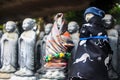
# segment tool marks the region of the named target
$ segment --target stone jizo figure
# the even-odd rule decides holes
[[[69,21],[68,28],[68,32],[69,32],[73,42],[75,46],[74,47],[72,51],[72,58],[74,58],[77,48],[79,40],[79,34],[80,36],[79,29],[80,28],[77,22],[73,21],[71,21],[70,23]]]
[[[42,45],[41,58],[43,58],[44,58],[45,54],[45,49],[47,36],[48,36],[52,28],[53,24],[51,23],[49,23],[45,25],[45,30],[44,28],[45,34],[45,35],[42,42],[41,47]],[[44,59],[42,59],[42,60],[43,60]],[[43,63],[42,62],[42,64],[43,64]]]
[[[37,55],[36,56],[37,61],[36,62],[36,69],[39,69],[41,66],[41,62],[40,57],[41,59],[41,53],[42,49],[40,48],[43,46],[41,46],[43,39],[44,35],[45,35],[44,31],[41,31],[39,35],[39,38],[36,43],[36,49],[35,47]]]
[[[47,37],[49,34],[52,28],[53,24],[51,23],[49,23],[45,25],[44,30],[45,33],[42,40],[40,42],[41,49],[40,47],[41,51],[40,49],[40,62],[41,66],[39,70],[38,71],[39,73],[43,73],[47,70],[44,68],[45,61],[45,57],[44,59],[45,53],[45,51],[46,47],[45,49],[46,45],[46,41]]]
[[[7,73],[11,72],[15,72],[17,67],[17,54],[18,56],[17,51],[17,47],[18,35],[15,31],[16,27],[16,23],[12,21],[8,21],[5,25],[5,29],[6,31],[3,35],[1,39],[1,57],[2,69],[1,67],[0,72],[9,72]]]
[[[118,57],[117,59],[118,63],[117,61],[118,68],[117,66],[117,72],[120,73],[120,65],[119,67],[120,63],[120,53],[119,55],[120,49],[120,25],[118,24],[113,27],[118,31],[118,39],[117,43],[118,41],[117,46],[117,54],[118,52],[117,57]]]
[[[111,57],[112,58],[112,67],[113,67],[112,72],[109,70],[110,78],[117,78],[118,76],[115,73],[117,72],[114,72],[114,70],[118,72],[118,67],[119,67],[119,64],[118,63],[119,61],[118,60],[119,59],[119,52],[117,52],[117,47],[119,47],[117,46],[118,45],[118,31],[116,29],[114,29],[114,27],[115,25],[114,25],[114,19],[113,16],[109,14],[106,14],[105,17],[103,18],[103,21],[104,21],[104,25],[106,29],[107,30],[108,38],[109,38],[109,42],[112,49],[113,51],[113,55]],[[115,69],[113,70],[113,69]]]
[[[35,51],[35,47],[36,37],[36,33],[32,30],[35,25],[35,20],[30,18],[25,18],[27,19],[24,19],[22,26],[22,27],[24,31],[21,35],[18,41],[19,49],[19,63],[20,69],[14,74],[21,76],[31,76],[35,73],[33,73],[34,68],[34,64],[35,58],[34,57],[35,53],[34,55]]]

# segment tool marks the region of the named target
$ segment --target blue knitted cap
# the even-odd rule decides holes
[[[95,15],[100,16],[102,19],[105,15],[105,12],[102,10],[98,8],[94,7],[89,7],[89,9],[88,7],[84,13],[84,16],[89,13],[91,13]]]

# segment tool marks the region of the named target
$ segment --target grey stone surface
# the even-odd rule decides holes
[[[2,69],[1,67],[0,72],[6,72],[10,73],[11,72],[15,72],[16,71],[17,63],[17,54],[18,56],[17,51],[17,46],[18,34],[14,32],[16,28],[16,23],[12,21],[8,21],[5,26],[5,29],[6,31],[3,35],[1,39],[1,57]]]
[[[0,80],[6,80],[10,79],[13,74],[11,73],[0,73]]]
[[[36,76],[24,77],[14,75],[8,80],[37,80]]]
[[[69,32],[73,42],[74,43],[74,47],[71,52],[72,54],[72,59],[74,59],[76,51],[77,51],[78,41],[79,43],[79,37],[80,33],[79,32],[79,28],[80,28],[77,22],[73,21],[71,21],[70,23],[69,21],[68,28],[68,32]]]
[[[35,52],[36,34],[32,29],[35,25],[35,20],[30,18],[25,18],[27,19],[24,19],[22,27],[24,31],[21,35],[18,41],[19,49],[19,57],[18,55],[19,59],[19,63],[20,69],[14,74],[21,76],[30,76],[35,74],[33,72],[34,68],[34,64],[35,66],[34,62],[35,58],[34,56]]]

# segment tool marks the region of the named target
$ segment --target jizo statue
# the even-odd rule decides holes
[[[17,47],[18,35],[15,31],[16,27],[16,23],[12,21],[8,21],[5,25],[5,29],[6,31],[3,35],[1,39],[1,57],[2,69],[1,67],[0,72],[7,72],[7,73],[11,72],[15,72],[17,67],[17,54],[18,56],[17,51]]]
[[[31,76],[35,73],[33,73],[34,67],[34,63],[35,57],[34,59],[35,49],[36,35],[36,33],[32,30],[35,25],[35,20],[30,18],[25,18],[27,19],[24,19],[22,26],[22,27],[24,31],[21,35],[18,41],[19,49],[19,63],[20,69],[14,74],[21,76]]]
[[[73,21],[71,21],[70,23],[69,21],[68,28],[68,32],[69,32],[73,42],[75,46],[74,47],[72,51],[72,58],[74,58],[77,48],[79,40],[79,34],[80,36],[79,29],[80,28],[77,22]]]

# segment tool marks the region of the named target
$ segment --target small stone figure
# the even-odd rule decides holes
[[[51,23],[49,23],[45,25],[45,27],[44,32],[45,30],[45,35],[43,39],[42,45],[40,46],[42,46],[41,57],[42,58],[44,58],[45,54],[46,46],[47,35],[48,36],[53,26],[53,24]],[[41,62],[42,63],[42,67],[43,66],[45,62]],[[43,61],[43,59],[41,60],[42,61]],[[44,61],[45,61],[46,60],[44,60]]]
[[[15,72],[17,67],[17,54],[18,56],[17,51],[17,47],[18,35],[15,31],[16,27],[16,23],[12,21],[8,21],[5,25],[5,29],[6,31],[3,35],[1,39],[1,55],[2,69],[1,67],[0,72],[4,72],[8,73]]]
[[[40,73],[44,73],[45,72],[44,63],[45,65],[44,55],[45,57],[45,52],[46,48],[45,50],[46,46],[46,43],[47,37],[49,34],[53,26],[53,24],[51,23],[49,23],[45,25],[44,30],[45,33],[42,40],[40,42],[40,47],[41,45],[40,52],[40,62],[41,66],[39,70],[37,71]]]
[[[79,40],[79,34],[80,36],[79,29],[80,28],[79,25],[76,23],[78,22],[72,21],[70,23],[69,21],[68,28],[68,32],[69,32],[73,42],[75,46],[74,47],[71,53],[72,53],[72,58],[76,57],[75,56],[75,52],[76,53]]]
[[[35,53],[35,49],[36,37],[36,33],[32,30],[35,25],[35,20],[30,18],[25,18],[27,19],[24,19],[22,26],[22,27],[24,31],[21,35],[18,41],[19,49],[19,64],[20,68],[15,74],[19,76],[31,76],[35,73],[33,73],[34,69],[34,65],[35,57],[34,59]]]
[[[79,41],[77,50],[75,55],[75,59],[74,59],[71,67],[70,68],[69,76],[69,80],[109,80],[107,71],[107,67],[108,59],[109,59],[108,54],[112,54],[111,48],[108,42],[107,32],[105,30],[102,22],[102,18],[103,18],[105,14],[104,11],[98,8],[94,7],[90,7],[86,9],[84,14],[84,18],[86,22],[81,28],[80,33],[80,39]]]
[[[120,74],[120,65],[119,67],[120,63],[120,53],[119,55],[120,49],[120,25],[118,23],[116,26],[115,24],[114,30],[115,28],[118,32],[118,36],[117,47],[117,58],[118,56],[117,61],[118,61],[117,64],[117,73]],[[115,57],[115,59],[116,59],[116,58]]]
[[[110,45],[113,51],[112,60],[112,68],[113,66],[112,70],[113,68],[114,70],[113,69],[111,73],[111,69],[110,71],[109,69],[109,77],[113,79],[114,77],[114,79],[118,77],[115,73],[117,73],[113,71],[116,70],[114,71],[118,71],[117,68],[119,67],[118,62],[119,55],[118,57],[119,53],[118,54],[117,50],[118,45],[117,47],[118,44],[118,32],[115,28],[114,30],[114,17],[113,19],[112,15],[108,14],[107,13],[103,19],[105,28],[106,28],[109,40]],[[110,76],[110,74],[111,74],[111,75]]]
[[[41,59],[40,61],[41,57],[41,53],[42,49],[40,48],[42,48],[42,44],[45,33],[44,31],[41,31],[39,35],[39,38],[36,44],[36,49],[35,47],[37,55],[36,56],[36,64],[35,62],[36,66],[36,69],[39,69],[41,66]],[[38,72],[39,72],[39,71],[38,70]]]

